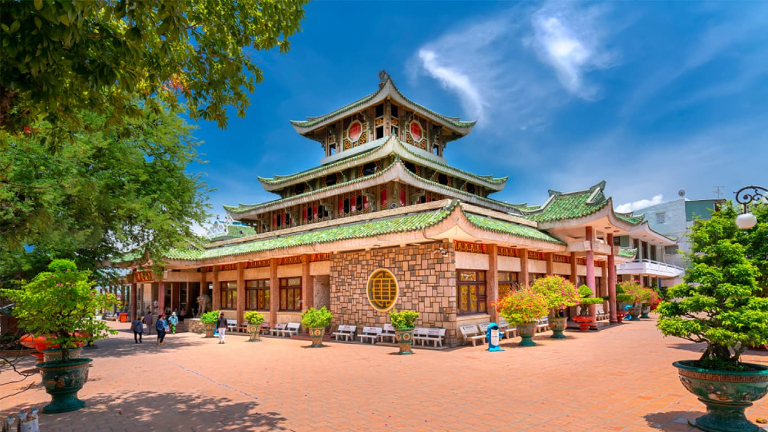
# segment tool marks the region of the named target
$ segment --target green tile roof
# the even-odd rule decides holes
[[[633,258],[636,254],[638,249],[634,248],[620,248],[618,256],[628,258]]]
[[[381,84],[379,90],[325,115],[316,117],[310,117],[305,121],[290,121],[294,126],[308,128],[345,113],[352,111],[364,105],[372,100],[382,92],[386,87],[389,82],[396,93],[406,101],[418,109],[428,113],[457,128],[470,128],[475,125],[476,121],[461,121],[457,118],[445,116],[419,104],[408,98],[400,91],[388,75],[385,81]]]
[[[596,212],[603,208],[609,201],[602,192],[606,182],[601,182],[588,190],[569,193],[563,193],[555,191],[550,191],[551,198],[550,202],[542,206],[537,210],[525,213],[528,218],[537,222],[550,222],[563,220],[580,218]]]
[[[636,216],[631,213],[614,213],[617,218],[625,222],[635,225],[642,223],[646,217],[643,215],[638,215]]]
[[[227,228],[227,233],[207,239],[211,242],[221,241],[226,240],[238,238],[257,234],[256,231],[253,227],[248,226],[236,225],[229,225]]]
[[[557,244],[566,244],[561,241],[549,235],[534,228],[509,222],[469,213],[464,214],[472,224],[481,229],[498,233],[514,235],[513,236],[534,240],[547,242]]]

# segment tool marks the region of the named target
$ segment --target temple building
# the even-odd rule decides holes
[[[245,311],[261,310],[270,324],[300,321],[300,312],[310,307],[328,307],[334,316],[332,325],[383,326],[390,308],[420,311],[417,326],[445,328],[448,345],[460,344],[458,326],[498,320],[491,304],[512,289],[546,275],[559,275],[590,287],[597,296],[615,296],[616,265],[633,260],[636,250],[614,245],[620,236],[660,238],[641,217],[615,212],[603,182],[575,192],[552,192],[542,205],[509,204],[490,197],[503,189],[508,178],[473,174],[448,164],[445,147],[470,133],[475,123],[439,114],[405,97],[383,71],[377,91],[325,115],[291,122],[298,134],[318,142],[322,150],[320,166],[293,174],[259,178],[262,187],[279,197],[269,202],[226,206],[227,219],[202,248],[180,247],[166,253],[162,275],[142,269],[148,265],[139,261],[122,263],[132,269],[132,308],[157,301],[161,309],[191,309],[200,294],[211,295],[214,309],[224,311],[227,317],[242,322]]]

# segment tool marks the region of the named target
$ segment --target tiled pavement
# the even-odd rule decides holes
[[[680,385],[672,361],[695,358],[701,347],[672,338],[665,339],[654,329],[655,320],[625,324],[595,333],[567,332],[568,340],[548,340],[549,332],[536,337],[539,347],[521,348],[503,342],[505,352],[489,353],[479,346],[440,351],[418,350],[414,356],[397,356],[395,347],[329,343],[327,348],[309,350],[307,341],[271,339],[249,344],[244,336],[228,336],[225,346],[195,334],[168,335],[165,346],[155,346],[152,336],[136,346],[130,338],[126,324],[116,324],[122,333],[98,344],[100,348],[86,352],[94,360],[87,386],[79,393],[89,406],[75,413],[40,416],[41,431],[191,431],[248,430],[303,431],[375,431],[398,430],[429,431],[694,431],[685,420],[703,414],[703,405]],[[1,416],[28,406],[42,407],[48,398],[39,386],[20,395],[0,400]],[[748,411],[749,419],[768,418],[768,402],[764,399]],[[768,364],[768,352],[748,351],[747,361]],[[3,394],[13,393],[8,386],[1,386]],[[5,382],[11,377],[4,373],[0,381]]]

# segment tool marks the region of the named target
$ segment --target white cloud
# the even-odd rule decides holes
[[[434,51],[427,49],[421,49],[418,54],[424,68],[432,77],[440,81],[444,87],[456,91],[459,95],[465,110],[471,114],[480,122],[485,122],[484,107],[485,103],[478,90],[467,75],[454,68],[443,66]]]
[[[605,47],[605,36],[597,30],[605,27],[602,17],[606,11],[600,7],[591,7],[576,11],[574,3],[557,2],[548,4],[532,15],[533,38],[530,43],[541,60],[553,68],[562,86],[571,94],[586,99],[594,99],[598,90],[597,85],[587,83],[584,76],[589,70],[609,68],[615,64],[615,54]]]
[[[622,213],[626,213],[642,209],[659,204],[663,202],[663,194],[659,194],[654,196],[650,199],[643,199],[636,201],[628,203],[623,204],[616,207],[615,211]]]

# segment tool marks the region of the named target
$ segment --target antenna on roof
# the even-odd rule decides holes
[[[682,189],[678,191],[678,194],[681,198],[685,196],[686,193],[685,189]]]
[[[715,186],[715,190],[713,191],[717,194],[717,198],[720,199],[722,194],[722,189],[724,189],[724,186]]]

